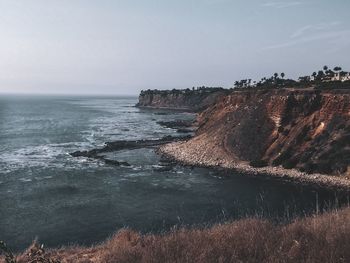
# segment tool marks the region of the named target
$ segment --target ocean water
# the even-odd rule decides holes
[[[125,150],[109,154],[109,158],[129,162],[131,167],[118,167],[85,158],[73,158],[68,153],[79,150],[86,150],[103,146],[105,142],[114,140],[155,139],[168,135],[179,136],[176,130],[162,127],[156,122],[180,119],[194,119],[194,114],[183,112],[139,109],[134,107],[137,97],[4,96],[0,96],[0,240],[5,240],[13,250],[25,249],[36,237],[49,248],[72,244],[88,245],[102,241],[120,229],[127,227],[146,233],[167,231],[175,226],[201,226],[256,215],[277,220],[284,220],[311,213],[318,207],[320,210],[346,202],[347,195],[308,187],[302,187],[274,180],[251,178],[233,173],[229,175],[208,169],[176,166],[171,171],[160,171],[160,157],[155,154],[154,149]]]

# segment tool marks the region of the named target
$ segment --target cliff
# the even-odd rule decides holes
[[[230,167],[230,164],[241,162],[255,166],[281,166],[287,169],[293,168],[306,173],[315,173],[339,175],[349,175],[350,171],[350,92],[345,90],[322,91],[316,90],[306,90],[277,89],[273,90],[263,90],[232,92],[228,95],[221,98],[214,104],[199,114],[197,120],[199,128],[195,137],[188,141],[165,146],[160,151],[182,161],[191,160],[192,164],[210,165]]]
[[[139,101],[136,106],[146,108],[154,108],[177,109],[193,111],[200,111],[215,103],[218,98],[229,93],[229,91],[222,88],[203,88],[205,87],[197,89],[173,90],[169,91],[165,90],[152,90],[142,91],[139,97]]]

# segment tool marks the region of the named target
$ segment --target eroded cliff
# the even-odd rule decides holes
[[[275,166],[282,165],[285,169],[294,168],[309,173],[336,174],[349,175],[350,165],[350,92],[343,90],[324,91],[310,90],[269,90],[232,92],[228,95],[221,98],[213,105],[209,107],[199,115],[197,120],[199,128],[195,137],[187,142],[174,145],[164,149],[180,159],[193,158],[200,164],[218,165],[242,161],[258,166],[270,165]]]
[[[221,88],[203,88],[191,90],[189,89],[181,90],[173,90],[169,91],[165,90],[152,90],[142,91],[139,97],[139,101],[136,107],[155,108],[178,109],[193,111],[200,111],[215,103],[218,98],[229,93],[229,91]]]

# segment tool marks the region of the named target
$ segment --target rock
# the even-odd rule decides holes
[[[195,131],[192,129],[180,128],[179,130],[178,128],[176,132],[179,133],[192,133]]]
[[[189,127],[193,126],[193,122],[191,121],[179,120],[177,120],[173,121],[160,121],[156,123],[167,128],[178,128]]]
[[[101,148],[93,149],[89,151],[76,151],[69,154],[73,157],[84,157],[92,159],[97,159],[103,161],[108,165],[123,166],[130,166],[130,164],[126,162],[122,162],[105,158],[102,154],[107,152],[111,152],[123,150],[130,150],[151,147],[155,147],[164,144],[183,140],[187,140],[191,138],[191,136],[180,136],[176,137],[170,136],[164,136],[163,138],[156,140],[143,140],[125,141],[121,141],[107,142],[105,147]]]
[[[99,154],[106,152],[110,152],[122,150],[128,150],[159,146],[163,144],[177,141],[186,140],[190,139],[192,137],[190,135],[186,136],[182,136],[174,137],[169,135],[157,140],[143,140],[125,141],[121,141],[107,142],[105,147],[101,148],[94,149],[89,151],[77,151],[69,154],[72,155],[70,156],[76,157],[99,158]]]
[[[116,161],[118,160],[113,160],[102,158],[101,158],[105,163],[109,165],[122,166],[132,166],[129,163],[125,162],[121,161],[123,162]]]

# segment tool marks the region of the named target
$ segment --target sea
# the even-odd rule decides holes
[[[168,135],[175,136],[184,136],[176,130],[160,126],[159,121],[192,120],[196,117],[193,113],[178,111],[143,109],[135,107],[138,97],[88,96],[50,96],[0,95],[0,240],[5,241],[12,250],[17,251],[25,249],[36,239],[47,247],[57,247],[69,245],[91,245],[101,242],[121,229],[127,228],[146,233],[163,233],[180,228],[204,227],[219,223],[233,221],[248,217],[258,217],[270,219],[278,223],[293,220],[293,218],[324,211],[347,203],[348,197],[343,193],[264,178],[254,178],[235,172],[222,172],[216,170],[175,165],[172,169],[162,169],[161,157],[156,154],[154,148],[134,149],[108,153],[115,160],[128,162],[131,166],[115,166],[99,160],[82,157],[74,158],[69,153],[80,150],[88,150],[101,147],[107,142],[118,140],[158,139]]]

